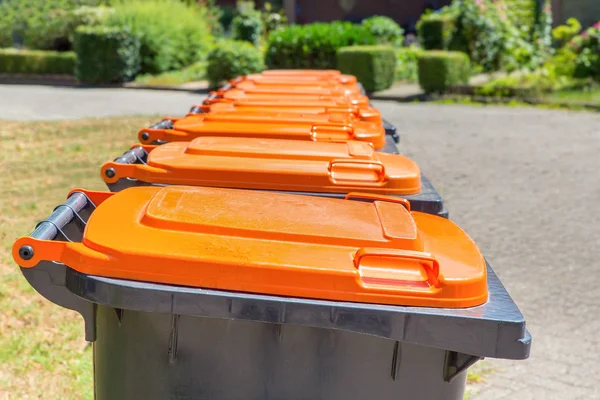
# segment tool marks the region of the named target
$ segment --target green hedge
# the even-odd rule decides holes
[[[444,14],[440,15],[432,14],[421,18],[417,25],[418,35],[419,41],[422,47],[427,50],[448,50],[452,40],[456,22],[454,16],[450,14]]]
[[[134,78],[140,67],[140,43],[139,38],[127,30],[108,27],[80,27],[75,31],[74,46],[77,57],[77,62],[75,70],[76,76],[81,82],[92,84],[105,83],[116,83],[128,81]]]
[[[394,81],[396,62],[396,54],[393,47],[386,45],[377,45],[373,46],[354,46],[341,48],[338,52],[337,57],[337,69],[346,74],[354,75],[363,86],[367,92],[373,92],[383,90],[391,87]]]
[[[289,26],[284,29],[273,32],[269,35],[266,53],[266,63],[269,68],[298,69],[296,68],[331,69],[336,67],[336,56],[338,49],[346,46],[375,44],[375,38],[365,27],[347,22],[336,21],[331,23],[317,23],[299,26],[295,25]]]
[[[264,67],[262,53],[255,47],[251,44],[245,41],[237,41],[225,40],[218,43],[208,56],[206,74],[210,87],[215,88],[219,87],[222,83],[241,75],[245,75],[262,71]]]
[[[362,21],[362,25],[374,36],[378,44],[387,44],[399,47],[403,46],[404,42],[404,31],[393,19],[383,16],[372,16]]]
[[[471,66],[469,58],[467,54],[459,52],[437,51],[425,51],[419,56],[418,63],[419,83],[422,89],[428,93],[435,92],[444,92],[450,85],[464,84],[468,84],[471,73]]]
[[[76,56],[74,52],[61,52],[33,50],[0,49],[0,73],[17,74],[43,74],[74,75]]]

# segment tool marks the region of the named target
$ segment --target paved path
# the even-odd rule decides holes
[[[600,165],[600,114],[501,107],[472,107],[447,105],[376,103],[386,117],[397,126],[402,138],[401,151],[414,158],[446,198],[451,218],[464,227],[477,242],[525,315],[533,337],[532,358],[523,362],[490,361],[487,365],[499,371],[485,378],[487,383],[474,386],[479,392],[468,399],[563,400],[600,399]]]
[[[489,366],[496,370],[483,384],[476,385],[478,393],[469,400],[516,399],[581,400],[600,399],[600,338],[600,211],[600,115],[521,108],[474,107],[426,104],[399,104],[381,102],[376,104],[390,121],[396,124],[402,137],[401,151],[416,160],[446,198],[451,217],[467,230],[478,243],[524,313],[534,339],[531,359],[524,362],[489,361]],[[54,119],[133,114],[184,114],[192,103],[199,101],[203,96],[189,93],[106,89],[82,89],[0,85],[0,119]]]
[[[0,85],[0,119],[13,120],[47,120],[74,119],[95,116],[112,116],[146,114],[156,114],[178,116],[185,114],[193,103],[200,102],[206,96],[187,92],[101,88],[84,88],[25,85]]]

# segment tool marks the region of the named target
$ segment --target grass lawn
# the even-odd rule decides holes
[[[93,399],[92,354],[91,347],[84,341],[83,322],[77,313],[65,310],[45,300],[28,285],[10,256],[12,244],[18,236],[30,234],[37,222],[49,215],[54,207],[64,201],[69,190],[76,187],[99,190],[107,190],[99,175],[99,168],[102,163],[119,155],[136,141],[136,133],[142,127],[156,121],[157,117],[128,117],[56,122],[0,122],[0,185],[3,189],[0,203],[0,399],[7,400],[30,398],[59,399]],[[475,368],[469,375],[469,382],[482,381],[482,370]]]
[[[548,101],[552,103],[562,103],[571,105],[575,106],[579,106],[588,104],[600,106],[600,88],[592,88],[594,89],[586,90],[558,91],[544,96],[544,100]]]
[[[205,80],[206,62],[198,62],[179,71],[171,71],[156,75],[144,74],[136,77],[135,82],[138,83],[150,86],[177,86],[189,82]]]
[[[62,309],[45,300],[28,285],[10,256],[12,244],[18,236],[29,234],[37,222],[49,215],[54,207],[64,201],[68,190],[77,187],[100,190],[107,190],[99,175],[99,168],[102,163],[119,155],[135,142],[137,130],[158,119],[145,117],[94,119],[63,122],[36,122],[30,123],[1,121],[0,126],[0,184],[2,191],[0,201],[0,400],[32,398],[57,399],[93,399],[92,370],[92,350],[84,340],[82,320],[77,313]]]

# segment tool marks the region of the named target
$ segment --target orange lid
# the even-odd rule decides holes
[[[206,112],[222,112],[226,111],[231,112],[256,113],[264,115],[282,112],[308,114],[347,114],[360,120],[374,122],[381,124],[381,115],[379,111],[372,107],[340,106],[336,106],[329,104],[319,105],[321,104],[305,104],[299,105],[291,103],[283,103],[275,101],[271,102],[262,102],[258,104],[253,104],[252,102],[238,101],[233,102],[215,102],[214,104],[197,106]]]
[[[259,102],[271,102],[276,101],[300,105],[308,103],[317,104],[321,102],[334,102],[334,106],[346,105],[369,106],[369,100],[367,96],[356,94],[347,95],[325,94],[304,94],[300,93],[294,94],[272,93],[247,93],[242,90],[236,88],[225,91],[222,95],[222,100],[229,101],[248,101],[256,103]],[[219,99],[212,100],[208,99],[208,101],[218,101]]]
[[[350,140],[370,142],[377,150],[385,145],[385,131],[382,125],[371,122],[347,120],[343,115],[307,115],[288,113],[265,115],[234,113],[230,114],[207,113],[194,115],[175,120],[172,129],[159,129],[145,128],[140,131],[138,137],[142,143],[148,144],[158,141],[168,142],[177,141],[190,141],[196,137],[207,136],[249,137],[260,138],[274,138],[299,140],[344,142]]]
[[[339,96],[356,95],[360,94],[360,90],[357,86],[325,85],[318,85],[319,81],[315,81],[316,85],[297,85],[291,81],[287,82],[280,82],[264,83],[259,80],[257,81],[244,80],[233,85],[234,88],[242,91],[247,94],[288,95],[306,95],[329,96]],[[218,92],[223,94],[232,89],[226,87]]]
[[[250,74],[250,75],[238,77],[231,81],[232,84],[246,80],[251,81],[257,84],[266,85],[292,84],[297,85],[342,85],[350,87],[358,87],[356,77],[349,75],[345,75],[339,74],[334,76],[309,74],[303,75],[298,74],[290,75],[278,74],[280,75]]]
[[[400,155],[376,153],[368,143],[352,141],[344,143],[304,142],[286,140],[220,137],[202,137],[189,142],[173,142],[151,148],[146,148],[149,152],[146,164],[121,164],[110,162],[103,165],[101,174],[106,183],[114,183],[123,178],[130,178],[153,184],[170,184],[306,192],[347,193],[356,190],[384,194],[406,195],[420,193],[420,169],[412,160]]]
[[[262,76],[303,76],[309,77],[307,76],[323,77],[327,78],[336,77],[342,75],[339,70],[327,69],[322,70],[318,69],[271,69],[260,72]]]
[[[443,307],[468,307],[483,304],[487,298],[486,264],[477,246],[458,226],[444,218],[408,211],[401,200],[393,198],[379,198],[372,202],[346,200],[255,191],[181,186],[163,187],[134,187],[111,195],[101,192],[85,192],[97,206],[89,219],[81,243],[37,240],[29,237],[19,238],[13,248],[13,256],[22,267],[31,268],[44,259],[59,262],[85,274],[159,283],[235,291],[308,298],[414,306]],[[29,261],[19,258],[19,248],[25,245],[32,246],[34,255]]]

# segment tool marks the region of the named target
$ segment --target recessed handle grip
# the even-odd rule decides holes
[[[361,248],[356,253],[354,259],[355,266],[359,271],[361,281],[366,284],[386,286],[391,289],[398,288],[424,289],[432,287],[439,287],[440,266],[438,261],[432,254],[418,251],[382,248]]]

